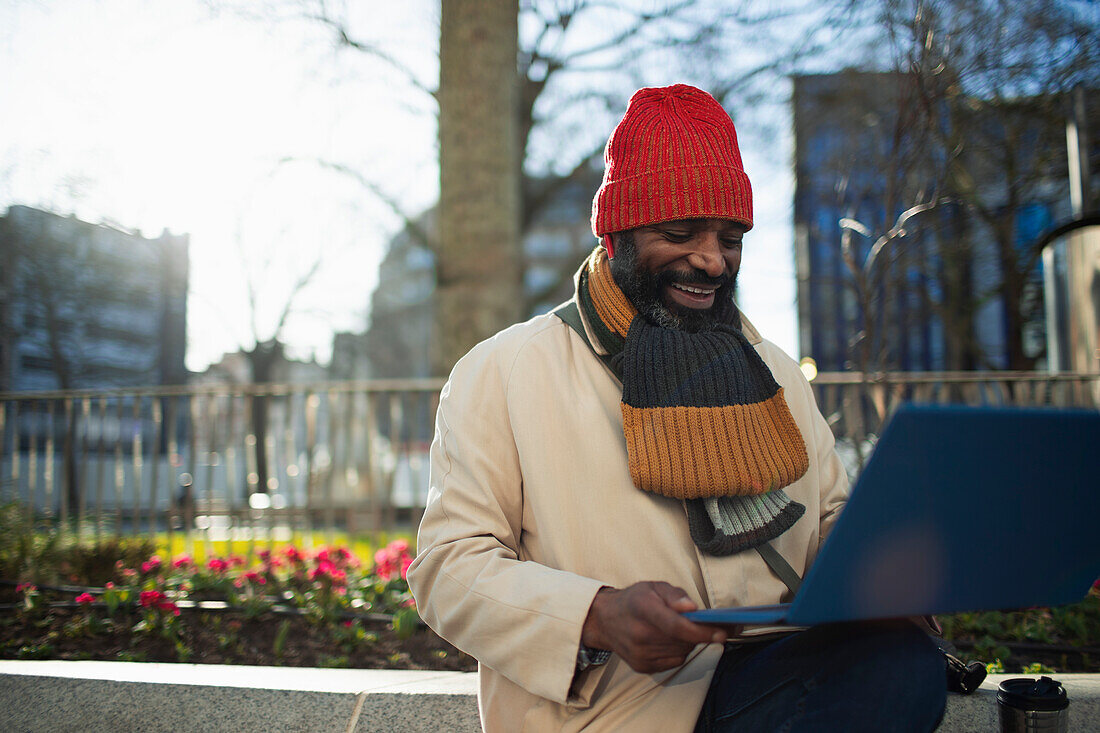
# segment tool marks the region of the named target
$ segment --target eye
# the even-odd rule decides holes
[[[687,230],[666,230],[662,229],[657,231],[668,241],[679,244],[687,242],[692,237],[692,233]]]
[[[725,236],[720,238],[721,245],[728,249],[740,249],[743,243],[743,240],[741,236]]]

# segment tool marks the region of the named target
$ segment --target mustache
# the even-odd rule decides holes
[[[717,288],[723,288],[731,284],[733,278],[726,274],[716,277],[712,277],[700,270],[695,269],[686,271],[671,270],[658,273],[656,278],[660,286],[673,284],[710,286]]]

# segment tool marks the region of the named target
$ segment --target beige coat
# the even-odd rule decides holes
[[[550,314],[515,326],[478,345],[456,365],[442,393],[432,449],[429,498],[418,536],[418,555],[407,576],[422,617],[436,632],[480,661],[480,715],[486,731],[572,731],[577,730],[692,731],[722,648],[701,645],[682,668],[654,675],[635,674],[618,656],[573,678],[583,621],[596,591],[604,585],[623,587],[642,580],[664,581],[683,588],[701,608],[778,603],[788,591],[755,551],[721,558],[700,554],[690,538],[683,502],[641,491],[631,483],[620,409],[621,385],[570,327]],[[834,440],[797,365],[776,346],[762,339],[746,319],[744,330],[781,386],[810,453],[809,471],[786,492],[806,507],[805,516],[772,544],[802,576],[847,497],[847,478],[834,450]]]

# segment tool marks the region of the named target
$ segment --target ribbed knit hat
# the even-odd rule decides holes
[[[598,238],[606,234],[671,220],[703,217],[732,219],[752,228],[752,197],[749,179],[744,172],[733,122],[721,105],[709,94],[692,86],[678,84],[669,87],[643,88],[633,95],[624,116],[609,139],[605,151],[605,172],[603,182],[593,201],[592,230]]]

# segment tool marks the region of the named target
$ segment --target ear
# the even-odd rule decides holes
[[[604,246],[607,252],[609,260],[614,258],[614,249],[612,235],[610,234],[605,234],[602,239],[603,246]]]

